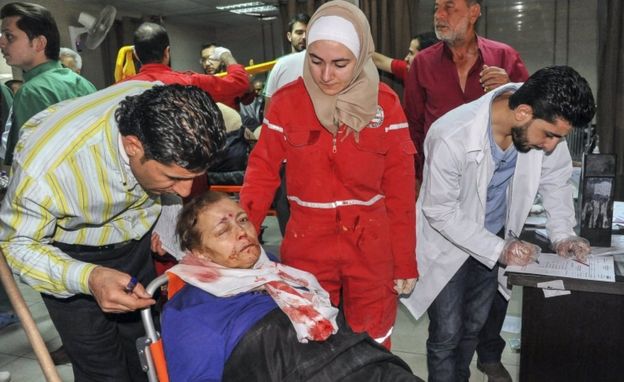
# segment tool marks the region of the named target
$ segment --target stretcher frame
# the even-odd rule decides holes
[[[149,382],[168,382],[169,380],[164,352],[162,339],[159,332],[155,328],[150,306],[140,311],[142,321],[146,335],[136,340],[136,345],[142,369],[147,373]],[[167,284],[169,280],[167,272],[150,282],[146,288],[146,292],[152,296],[160,290],[162,286]]]

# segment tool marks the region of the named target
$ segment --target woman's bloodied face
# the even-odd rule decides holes
[[[260,252],[260,246],[255,228],[250,222],[246,213],[237,203],[230,199],[223,199],[205,208],[198,215],[197,227],[201,233],[202,248],[191,251],[192,255],[202,258],[206,258],[219,265],[230,268],[251,268],[259,258]]]

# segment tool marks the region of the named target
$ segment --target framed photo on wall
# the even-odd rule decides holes
[[[614,154],[583,154],[583,160],[581,177],[578,219],[580,226],[580,236],[584,237],[589,240],[592,246],[611,247],[611,228],[613,216],[613,210],[615,183],[616,157]]]

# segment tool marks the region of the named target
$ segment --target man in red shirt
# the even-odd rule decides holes
[[[134,34],[134,43],[135,55],[142,64],[139,73],[127,79],[128,80],[160,81],[166,84],[177,84],[197,86],[211,95],[215,102],[220,102],[233,108],[237,108],[235,99],[246,93],[249,88],[249,77],[243,66],[237,63],[229,50],[219,47],[215,49],[214,55],[226,64],[227,75],[221,77],[191,72],[181,72],[173,71],[170,66],[170,48],[168,34],[163,26],[153,23],[147,22],[140,25]]]
[[[525,82],[528,77],[528,72],[517,51],[505,44],[477,36],[475,29],[476,23],[481,14],[481,0],[435,0],[434,15],[434,29],[440,42],[419,53],[414,59],[407,76],[404,101],[411,135],[417,149],[416,162],[417,179],[422,181],[423,143],[428,130],[432,123],[449,111],[463,104],[477,99],[487,92],[497,87],[510,82]],[[511,377],[500,361],[505,342],[500,335],[507,308],[507,301],[499,293],[495,298],[486,323],[479,335],[478,356],[478,368],[488,375],[488,381],[511,381]]]
[[[408,73],[405,83],[405,107],[411,134],[418,152],[416,167],[418,180],[422,178],[422,147],[427,131],[432,123],[447,112],[465,103],[475,100],[488,91],[509,82],[524,82],[528,77],[528,72],[517,51],[505,44],[477,36],[475,29],[476,22],[481,14],[480,0],[435,0],[434,23],[436,35],[441,41],[415,57]]]
[[[416,35],[411,39],[407,54],[404,59],[393,59],[375,51],[372,57],[375,64],[378,69],[392,74],[404,83],[406,79],[408,69],[416,55],[422,50],[438,42],[436,35],[432,32],[426,32]]]

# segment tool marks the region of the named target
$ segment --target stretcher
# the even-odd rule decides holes
[[[382,347],[366,334],[356,334],[347,326],[341,314],[338,319],[339,331],[327,339],[329,343],[323,352],[319,352],[319,345],[301,344],[296,338],[296,333],[292,328],[292,324],[282,311],[275,309],[258,322],[238,343],[234,352],[229,356],[224,372],[224,380],[246,381],[251,380],[276,381],[281,380],[342,380],[350,382],[369,381],[423,381],[413,374],[405,362]],[[147,374],[149,382],[169,382],[168,370],[161,335],[156,329],[152,316],[151,308],[142,309],[141,314],[146,336],[137,340],[137,347],[143,369]],[[162,286],[167,285],[167,295],[170,299],[185,286],[185,282],[171,272],[154,279],[146,288],[147,293],[153,295],[158,292]],[[269,357],[257,357],[258,353],[268,355]],[[284,369],[282,365],[291,365]]]
[[[152,313],[152,307],[147,307],[140,311],[142,321],[145,331],[145,336],[139,338],[136,342],[136,346],[142,368],[147,374],[149,382],[168,382],[169,378],[161,335],[156,329]],[[165,273],[152,280],[145,288],[146,292],[152,296],[154,296],[162,290],[162,288],[166,288],[166,297],[168,302],[178,291],[184,287],[185,283],[182,279],[172,273]],[[275,255],[269,254],[270,260],[277,261]],[[222,193],[228,190],[220,189]]]
[[[147,373],[149,382],[168,382],[169,380],[162,339],[160,334],[156,329],[152,314],[152,308],[150,307],[141,310],[141,317],[146,335],[136,340],[136,346],[143,371]],[[146,288],[146,292],[153,296],[166,286],[167,290],[167,298],[169,299],[184,286],[184,281],[170,273],[166,273],[151,281]]]
[[[124,46],[119,49],[115,64],[114,73],[115,82],[121,81],[136,74],[137,73],[136,66],[134,62],[134,48],[131,44],[127,46]],[[269,71],[275,64],[277,60],[273,60],[262,63],[246,66],[245,69],[248,74],[252,75]],[[216,76],[221,77],[227,75],[226,71],[221,73],[217,73]]]
[[[145,331],[145,336],[139,338],[136,342],[136,346],[142,368],[147,374],[149,382],[168,382],[169,378],[161,335],[156,329],[153,318],[152,311],[152,307],[147,307],[140,311],[142,321]],[[167,301],[171,299],[178,291],[184,287],[185,283],[182,279],[172,273],[165,273],[152,280],[145,288],[146,292],[152,296],[154,296],[161,291],[164,286],[166,289],[166,293]],[[276,256],[269,254],[270,260],[277,261]],[[218,188],[222,192],[229,192],[228,189]]]

